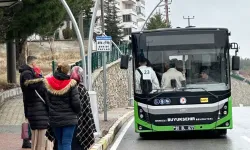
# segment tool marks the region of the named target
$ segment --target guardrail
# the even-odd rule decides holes
[[[250,85],[250,81],[247,79],[238,75],[239,74],[231,74],[231,77],[235,79],[240,81],[245,82]]]
[[[101,68],[103,65],[103,52],[93,52],[92,55],[92,73],[97,69]],[[109,52],[108,51],[106,56],[107,64],[108,64],[117,60],[120,58],[120,54],[118,50],[113,46],[112,49],[113,50]],[[118,46],[119,48],[123,53],[124,54],[130,54],[131,52],[131,51],[128,46],[128,44],[123,44]],[[52,67],[53,73],[54,73],[57,67],[57,63],[56,61],[52,61]],[[71,65],[71,68],[75,66],[79,66],[83,63],[82,62],[81,60]],[[88,65],[88,59],[85,55],[86,65]]]

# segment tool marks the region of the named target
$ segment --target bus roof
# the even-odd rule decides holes
[[[228,32],[228,29],[226,28],[214,28],[216,27],[212,28],[204,28],[206,27],[202,28],[192,27],[189,27],[185,28],[163,28],[151,30],[147,30],[141,31],[132,32],[132,34],[147,33],[155,32],[168,31],[184,31],[182,30],[189,31],[212,31],[219,30],[223,30]]]

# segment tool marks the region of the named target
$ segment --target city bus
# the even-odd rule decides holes
[[[238,50],[238,43],[229,43],[229,38],[231,34],[227,28],[206,28],[188,27],[186,28],[176,28],[149,30],[138,32],[133,32],[130,37],[132,51],[132,55],[122,55],[120,65],[120,69],[128,69],[129,63],[132,61],[134,97],[134,108],[135,130],[141,137],[145,137],[150,132],[186,131],[205,130],[213,131],[219,136],[227,134],[227,129],[233,129],[232,108],[231,83],[230,74],[233,70],[239,70],[240,58],[237,54]],[[148,60],[148,64],[155,72],[160,85],[160,89],[154,89],[150,92],[145,94],[138,93],[136,90],[135,72],[138,67],[140,57],[144,57]],[[181,86],[177,87],[175,79],[166,79],[171,81],[171,88],[165,89],[162,88],[162,78],[164,73],[168,72],[170,60],[175,62],[175,69],[183,74],[185,80],[181,81]],[[210,80],[206,81],[201,80],[202,76],[202,68],[206,68],[206,72]],[[230,49],[236,50],[234,56],[230,55]]]

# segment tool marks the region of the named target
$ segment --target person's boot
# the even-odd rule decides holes
[[[23,140],[22,148],[31,148],[31,144],[30,140],[26,139]]]

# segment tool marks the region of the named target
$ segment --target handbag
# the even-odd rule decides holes
[[[26,139],[31,140],[31,131],[29,123],[25,122],[26,123],[22,123],[22,127],[21,136],[22,139]]]

